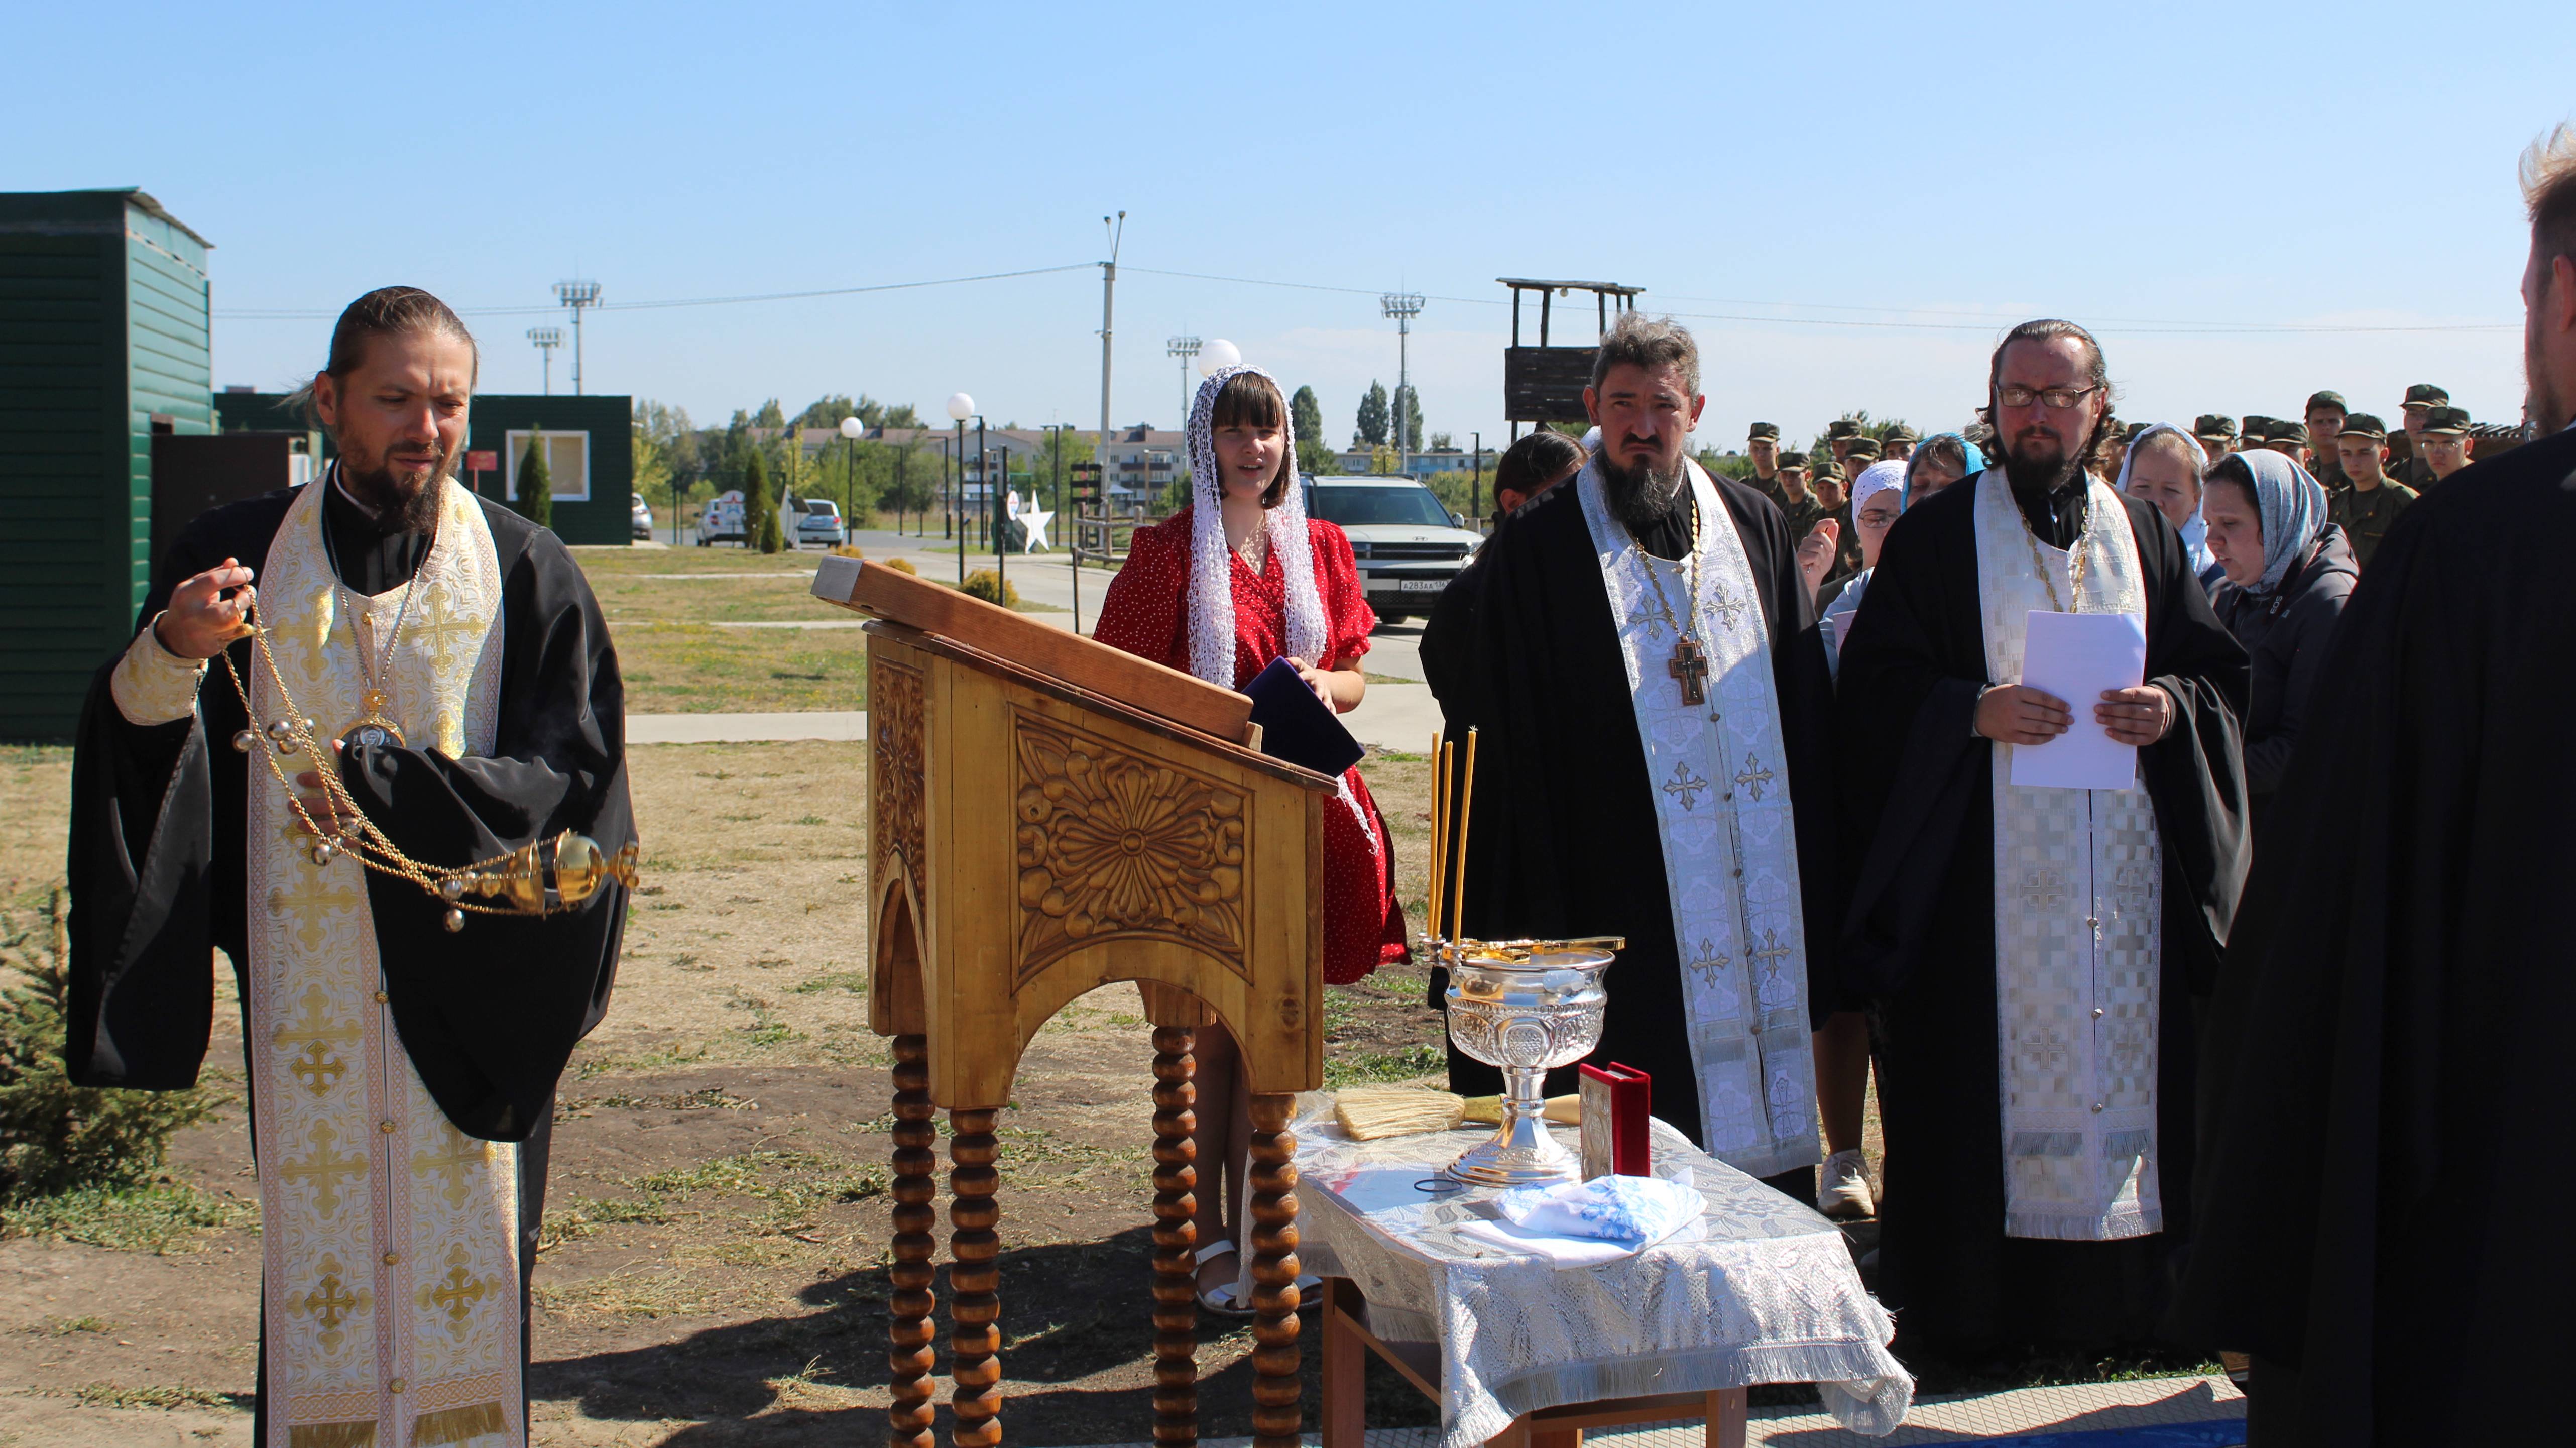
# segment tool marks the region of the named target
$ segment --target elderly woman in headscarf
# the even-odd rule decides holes
[[[1377,620],[1364,598],[1350,543],[1338,525],[1305,516],[1289,406],[1272,376],[1257,367],[1238,365],[1218,370],[1200,386],[1188,421],[1191,503],[1162,524],[1135,533],[1126,563],[1108,588],[1095,639],[1230,689],[1241,689],[1275,660],[1288,661],[1323,702],[1339,712],[1358,706],[1366,687],[1360,663]],[[1349,983],[1409,954],[1385,824],[1357,768],[1351,769],[1323,813],[1323,978],[1328,983]],[[1223,1165],[1225,1182],[1203,1175],[1198,1210],[1201,1302],[1215,1312],[1250,1315],[1250,1256],[1238,1251],[1223,1208],[1233,1199],[1239,1221],[1249,1109],[1235,1043],[1220,1023],[1200,1028],[1197,1039],[1198,1161]]]
[[[1830,665],[1838,670],[1840,643],[1858,609],[1890,528],[1906,506],[1909,461],[1888,459],[1868,466],[1854,483],[1849,507],[1862,561],[1858,571],[1825,584],[1819,594],[1821,629]]]
[[[2207,524],[2202,512],[2204,472],[2212,462],[2199,440],[2184,429],[2161,423],[2146,428],[2127,446],[2115,489],[2149,502],[2178,529],[2193,571],[2214,596],[2225,575],[2206,544]]]
[[[2251,685],[2245,729],[2245,766],[2257,837],[2299,738],[2310,694],[2343,608],[2358,578],[2356,561],[2340,529],[2328,521],[2328,498],[2321,484],[2285,454],[2260,449],[2228,455],[2207,472],[2198,509],[2206,521],[2208,548],[2226,576],[2213,601],[2217,612],[2251,656]]]
[[[1905,500],[1908,506],[1983,470],[1986,464],[1980,448],[1959,432],[1943,432],[1922,441],[1905,462]]]

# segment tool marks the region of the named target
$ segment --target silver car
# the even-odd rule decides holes
[[[1310,516],[1338,524],[1350,540],[1367,601],[1383,623],[1393,623],[1427,615],[1443,590],[1482,543],[1482,535],[1463,526],[1422,482],[1399,476],[1315,478],[1308,487],[1307,506]]]

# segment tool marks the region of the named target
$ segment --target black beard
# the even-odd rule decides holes
[[[2003,462],[2009,484],[2017,492],[2049,496],[2079,474],[2084,448],[2080,447],[2070,450],[2054,461],[2026,459],[2017,446],[2005,451]]]
[[[398,524],[400,531],[425,534],[434,533],[440,509],[440,490],[437,485],[450,474],[454,453],[443,454],[427,479],[411,491],[380,461],[374,469],[361,471],[342,461],[339,478],[351,496],[380,521]]]
[[[1681,495],[1684,470],[1678,463],[1668,472],[1658,472],[1650,463],[1626,468],[1614,462],[1605,449],[1597,458],[1605,500],[1613,514],[1632,531],[1662,521],[1674,512]]]

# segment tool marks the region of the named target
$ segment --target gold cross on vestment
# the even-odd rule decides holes
[[[322,1274],[314,1289],[300,1298],[289,1297],[288,1306],[314,1315],[322,1330],[316,1335],[327,1350],[336,1351],[346,1335],[339,1330],[345,1321],[368,1306],[369,1294],[363,1287],[353,1289],[341,1280],[342,1265],[334,1255],[325,1254],[318,1265]]]
[[[412,626],[412,634],[428,641],[428,655],[436,672],[442,676],[448,674],[459,656],[453,640],[460,636],[480,636],[482,629],[481,621],[460,616],[444,605],[452,601],[452,594],[443,591],[442,596],[430,604]]]
[[[268,902],[273,913],[289,919],[304,948],[309,951],[321,949],[327,925],[326,914],[358,903],[355,896],[341,892],[329,879],[316,871],[293,888],[272,887]]]
[[[420,1288],[419,1298],[423,1307],[444,1312],[449,1320],[447,1326],[452,1335],[461,1339],[466,1330],[467,1321],[473,1309],[490,1289],[487,1281],[472,1274],[467,1250],[460,1244],[452,1249],[448,1257],[449,1269],[440,1282]]]
[[[302,1048],[289,1066],[292,1072],[316,1098],[324,1096],[348,1070],[333,1048],[357,1042],[362,1032],[356,1023],[335,1024],[330,1018],[328,994],[317,984],[309,987],[300,999],[301,1010],[296,1025],[279,1024],[272,1034],[273,1044],[281,1048]]]
[[[340,1185],[342,1179],[360,1176],[367,1171],[367,1158],[362,1154],[342,1154],[335,1151],[336,1130],[327,1119],[315,1123],[309,1135],[314,1147],[313,1155],[302,1160],[286,1162],[279,1167],[280,1174],[291,1181],[310,1181],[316,1185],[315,1206],[323,1217],[335,1216],[341,1204]]]
[[[1704,680],[1709,669],[1706,656],[1694,639],[1684,634],[1675,644],[1668,667],[1668,673],[1680,682],[1682,702],[1687,706],[1697,706],[1704,702]]]
[[[1687,968],[1707,979],[1710,985],[1716,984],[1715,977],[1726,969],[1731,960],[1725,953],[1717,949],[1710,939],[1704,937],[1699,943],[1697,957],[1687,962]]]
[[[1778,973],[1778,961],[1793,953],[1790,947],[1777,941],[1776,929],[1765,929],[1763,948],[1748,951],[1748,959],[1760,962],[1763,977],[1776,980]]]
[[[454,1208],[464,1208],[471,1193],[474,1170],[489,1161],[490,1143],[466,1137],[442,1121],[440,1151],[415,1152],[411,1159],[411,1171],[415,1177],[425,1177],[435,1173],[445,1180],[441,1193]]]
[[[1757,803],[1762,799],[1764,787],[1776,777],[1772,772],[1760,765],[1756,756],[1748,752],[1743,770],[1733,777],[1736,783],[1745,788]]]
[[[1739,618],[1747,607],[1744,601],[1721,591],[1709,606],[1710,610],[1721,616],[1727,629],[1731,631],[1737,627]]]

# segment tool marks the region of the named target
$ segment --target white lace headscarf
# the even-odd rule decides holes
[[[1278,389],[1276,378],[1257,366],[1237,365],[1216,370],[1199,387],[1187,426],[1193,507],[1189,621],[1191,674],[1221,687],[1234,689],[1236,648],[1231,552],[1223,530],[1221,472],[1213,444],[1213,410],[1227,382],[1244,373],[1259,376]],[[1278,560],[1286,584],[1287,652],[1321,669],[1328,636],[1315,573],[1300,481],[1297,476],[1293,422],[1287,414],[1284,390],[1280,390],[1283,440],[1282,470],[1286,483],[1279,505],[1264,511],[1262,521],[1271,555]]]

